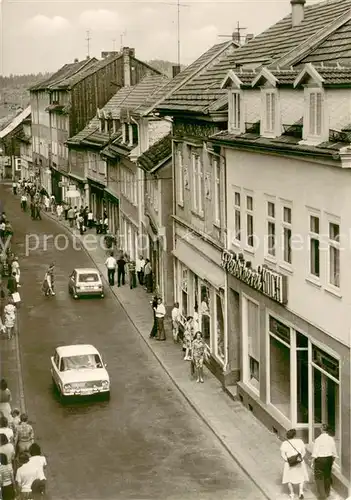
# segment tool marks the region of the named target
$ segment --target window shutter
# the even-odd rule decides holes
[[[311,93],[310,96],[310,104],[309,109],[310,117],[309,115],[310,121],[310,132],[313,136],[315,134],[316,124],[316,95],[315,93]]]
[[[316,133],[319,137],[322,133],[322,97],[321,93],[317,93],[316,96]]]

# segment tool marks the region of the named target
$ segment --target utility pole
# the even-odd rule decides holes
[[[188,7],[191,5],[180,3],[180,0],[177,0],[177,3],[163,3],[163,5],[167,5],[176,6],[177,8],[177,63],[179,67],[180,65],[180,53],[181,49],[180,22],[180,9],[183,7]]]
[[[125,31],[121,33],[120,38],[120,46],[121,50],[123,49],[124,37],[126,36],[126,32]]]
[[[90,59],[90,43],[91,39],[90,34],[90,30],[87,30],[86,33],[87,50],[87,55]]]

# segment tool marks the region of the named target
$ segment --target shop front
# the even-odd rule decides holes
[[[57,203],[62,203],[64,200],[63,193],[63,189],[66,183],[68,187],[68,181],[65,177],[64,178],[60,172],[53,168],[51,168],[51,194],[54,196]]]
[[[229,301],[236,297],[241,319],[240,338],[241,371],[238,386],[238,394],[242,402],[269,428],[283,438],[287,429],[296,428],[299,436],[311,447],[313,442],[320,434],[322,423],[329,425],[335,437],[339,455],[335,469],[336,475],[344,485],[350,478],[350,460],[347,443],[350,443],[350,420],[349,405],[350,383],[350,349],[331,336],[311,324],[288,309],[288,277],[264,266],[254,269],[243,258],[241,254],[237,255],[224,251],[222,257],[222,267],[227,271]],[[234,312],[229,310],[229,316]]]
[[[69,191],[73,193],[74,191],[76,194],[76,196],[72,196],[71,201],[72,206],[76,206],[79,208],[84,207],[88,205],[87,193],[88,189],[88,185],[86,180],[74,174],[70,173],[68,178],[69,180]]]
[[[179,302],[182,319],[184,323],[188,316],[198,316],[198,323],[197,327],[202,333],[205,342],[211,355],[211,359],[208,366],[221,382],[226,385],[231,385],[235,369],[230,354],[230,347],[227,341],[228,324],[227,320],[226,279],[226,275],[221,265],[221,252],[200,239],[196,242],[193,236],[191,244],[180,238],[176,240],[176,244],[174,252],[174,279],[175,285],[174,292],[175,300]]]
[[[105,188],[105,207],[107,212],[109,223],[109,233],[119,237],[120,223],[120,202],[118,197],[111,191],[107,188]]]
[[[88,177],[89,195],[89,206],[93,213],[94,219],[97,220],[103,218],[105,208],[105,204],[104,193],[105,185],[98,182],[89,178]]]
[[[121,216],[121,222],[119,238],[120,242],[120,246],[127,255],[131,261],[135,261],[137,257],[138,251],[138,226],[132,221],[122,213]]]

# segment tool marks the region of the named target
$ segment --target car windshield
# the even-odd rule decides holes
[[[79,274],[78,277],[78,281],[82,283],[86,283],[97,282],[99,281],[99,275],[96,273],[86,273],[82,274]]]
[[[66,357],[62,358],[61,366],[63,371],[81,369],[86,368],[93,369],[98,368],[102,368],[103,366],[101,359],[98,354],[89,354],[85,355],[78,355]]]

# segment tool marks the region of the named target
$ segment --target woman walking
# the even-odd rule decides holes
[[[15,489],[13,467],[10,461],[9,464],[6,454],[0,452],[0,483],[2,495],[2,500],[15,500]]]
[[[8,339],[11,340],[15,333],[16,317],[16,306],[15,306],[12,298],[10,297],[8,300],[8,304],[5,306],[4,311],[4,323],[7,333]]]
[[[55,296],[54,287],[54,272],[55,264],[51,263],[45,275],[44,280],[42,286],[42,290],[46,297],[47,296]]]
[[[1,379],[0,384],[0,411],[8,420],[10,422],[12,421],[11,408],[12,395],[10,390],[5,379]]]
[[[205,354],[205,344],[202,337],[202,333],[198,330],[192,343],[192,360],[195,370],[195,374],[197,378],[197,382],[204,383],[203,376],[203,366]]]
[[[301,439],[296,438],[296,429],[289,429],[286,434],[286,439],[282,444],[280,449],[281,453],[281,456],[285,462],[283,470],[282,484],[287,484],[291,499],[294,499],[294,489],[293,485],[299,485],[299,499],[304,499],[304,482],[308,480],[308,474],[306,465],[304,461],[304,457],[306,453],[305,444]]]
[[[191,355],[191,351],[193,336],[194,329],[193,328],[193,318],[192,316],[188,316],[187,318],[183,336],[183,344],[184,360],[188,361],[192,361]]]

